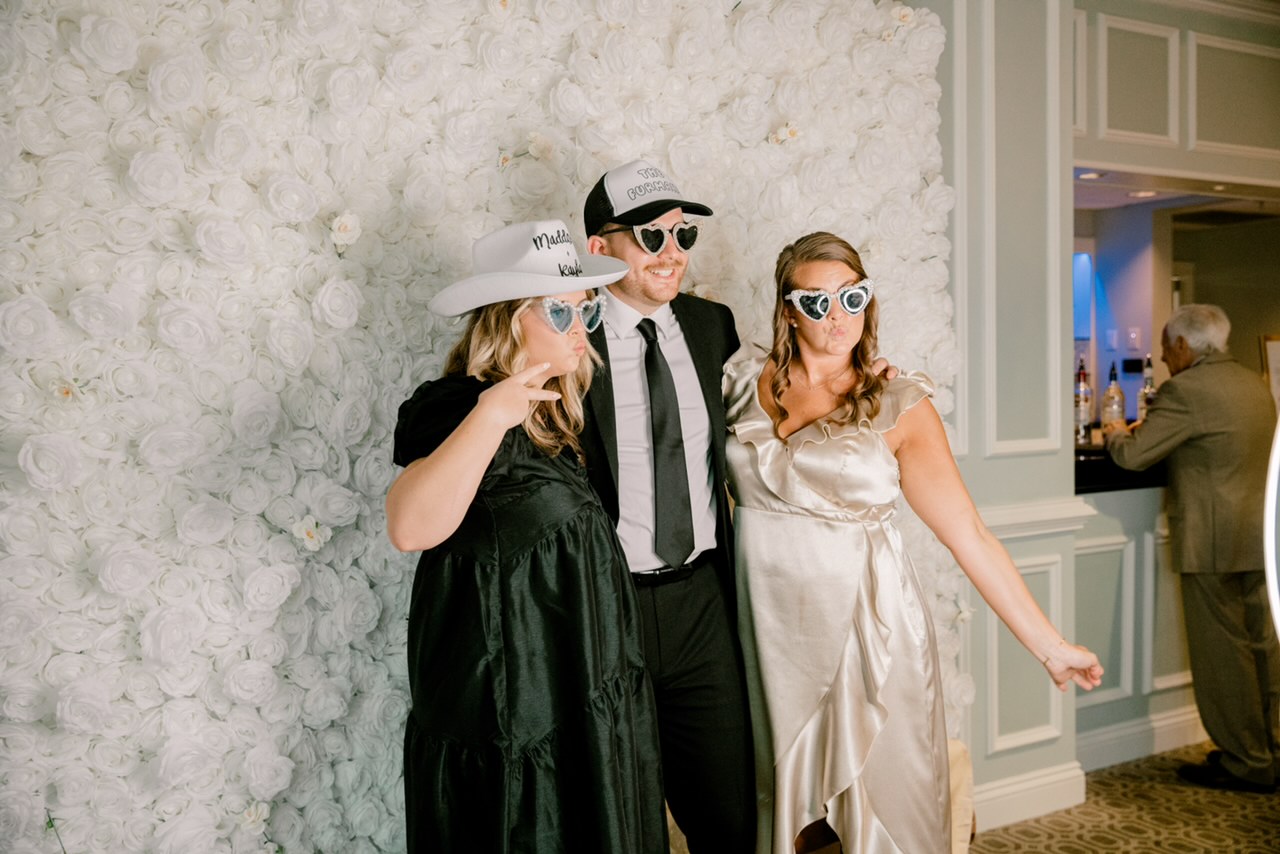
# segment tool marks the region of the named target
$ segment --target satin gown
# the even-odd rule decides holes
[[[547,457],[519,427],[507,431],[459,528],[446,541],[422,554],[414,580],[409,613],[407,660],[412,706],[405,733],[404,768],[408,850],[412,852],[574,853],[665,854],[668,848],[655,707],[644,664],[636,599],[615,529],[571,451]],[[395,463],[405,465],[430,454],[459,424],[488,384],[467,377],[447,377],[422,385],[400,409],[395,438]]]
[[[898,464],[882,436],[905,411],[933,392],[925,375],[908,372],[887,384],[877,418],[843,426],[821,418],[780,441],[756,391],[765,357],[735,359],[726,367],[725,388],[730,438],[727,449],[730,487],[735,502],[740,634],[747,664],[757,758],[760,854],[791,854],[796,833],[823,817],[841,838],[845,852],[926,854],[950,851],[949,770],[940,672],[930,617],[912,564],[892,519],[900,492]]]

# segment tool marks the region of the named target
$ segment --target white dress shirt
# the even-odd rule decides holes
[[[648,386],[644,367],[645,341],[635,326],[646,316],[608,294],[604,319],[609,369],[613,388],[617,430],[619,518],[617,532],[632,572],[659,569],[667,564],[655,553],[655,477]],[[688,560],[715,546],[716,516],[713,463],[711,458],[710,423],[696,370],[684,334],[670,306],[665,304],[648,316],[656,326],[659,345],[672,373],[678,399],[694,531],[695,547]]]

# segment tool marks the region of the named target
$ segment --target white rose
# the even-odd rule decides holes
[[[945,46],[945,32],[937,18],[931,13],[922,13],[917,20],[917,25],[909,31],[906,41],[905,54],[911,69],[917,73],[925,73],[932,74],[936,68]]]
[[[340,66],[330,71],[325,84],[325,94],[330,110],[335,114],[348,119],[358,117],[369,104],[376,78],[375,72],[367,65],[362,63],[354,66]]]
[[[253,137],[247,127],[243,122],[230,118],[221,118],[207,122],[202,133],[202,148],[205,159],[217,169],[226,172],[236,172],[246,167],[256,153],[257,147]]]
[[[97,678],[87,677],[64,686],[59,693],[56,708],[57,724],[69,732],[93,735],[101,732],[104,723],[110,713],[111,698],[105,686]]]
[[[161,113],[170,113],[198,106],[204,97],[205,85],[205,71],[202,55],[194,50],[164,58],[152,64],[147,75],[147,89],[152,107]]]
[[[203,438],[200,433],[192,429],[175,425],[158,427],[145,435],[138,444],[138,456],[143,463],[159,472],[170,473],[190,467],[204,456],[207,450]]]
[[[16,357],[23,358],[37,357],[46,354],[60,343],[61,334],[56,317],[44,301],[32,295],[23,295],[5,302],[0,308],[0,346]]]
[[[184,190],[186,175],[185,166],[177,154],[169,151],[142,151],[131,157],[124,181],[125,186],[141,204],[153,207],[164,205],[178,197]]]
[[[432,53],[421,45],[411,44],[394,52],[387,56],[384,65],[383,79],[398,92],[408,96],[428,100],[435,94],[435,81],[431,71]]]
[[[146,589],[162,568],[158,558],[132,543],[117,542],[94,554],[89,563],[90,570],[96,575],[103,589],[110,593],[127,598],[133,598]]]
[[[101,292],[81,291],[71,302],[68,307],[69,313],[73,321],[91,337],[97,339],[121,338],[132,332],[137,323],[135,306],[126,303],[118,297]]]
[[[548,110],[557,123],[565,127],[577,127],[587,118],[591,111],[590,101],[582,87],[571,79],[566,77],[559,82],[549,93]]]
[[[302,720],[307,726],[318,729],[326,726],[346,714],[350,690],[345,690],[334,680],[325,680],[320,684],[308,690],[302,704]]]
[[[128,206],[107,210],[106,221],[109,230],[108,247],[112,252],[124,255],[147,247],[157,236],[156,222],[151,212],[139,206]]]
[[[326,35],[342,22],[341,12],[335,0],[296,0],[292,5],[293,17],[293,24],[299,34],[308,39]]]
[[[307,474],[300,479],[296,492],[296,497],[306,503],[321,524],[339,526],[350,524],[355,521],[361,508],[361,502],[356,494],[320,474]]]
[[[265,68],[265,56],[262,37],[240,27],[232,27],[212,41],[211,50],[212,57],[222,71],[231,78],[255,76]]]
[[[331,528],[318,524],[312,515],[308,514],[291,527],[292,533],[301,541],[303,546],[309,551],[318,551],[330,538],[332,534]]]
[[[334,277],[327,280],[316,293],[311,304],[312,315],[315,320],[322,322],[334,329],[348,329],[357,323],[362,299],[360,291],[345,278]]]
[[[73,487],[83,480],[84,475],[83,456],[79,444],[68,436],[56,434],[30,436],[21,446],[16,460],[33,488],[54,491]]]
[[[139,627],[140,648],[144,659],[165,664],[180,664],[190,653],[196,640],[204,633],[208,621],[201,612],[192,607],[166,605],[151,609],[143,619]]]
[[[42,719],[53,709],[53,697],[45,684],[36,681],[9,677],[0,679],[0,717],[19,723],[32,723]]]
[[[301,373],[305,368],[314,346],[313,326],[288,313],[275,312],[268,323],[266,333],[266,344],[269,351],[280,363],[287,373],[295,376]]]
[[[293,591],[301,583],[301,576],[296,567],[286,564],[277,564],[256,568],[245,578],[243,590],[245,607],[251,610],[274,611],[283,605]]]
[[[266,703],[260,709],[263,719],[269,723],[281,726],[292,726],[302,719],[302,706],[306,691],[297,685],[282,681],[276,694]]]
[[[187,854],[198,851],[211,851],[210,841],[220,838],[218,827],[218,820],[212,810],[201,804],[193,803],[179,813],[163,821],[155,830],[155,838],[156,850],[161,854]]]
[[[231,429],[238,443],[247,448],[260,448],[268,446],[281,423],[283,414],[278,395],[268,392],[254,380],[244,380],[236,385],[232,395]]]
[[[188,545],[212,545],[222,541],[231,530],[234,520],[231,510],[222,502],[212,498],[205,498],[195,503],[179,516],[177,526],[178,539]]]
[[[360,216],[350,211],[345,211],[335,218],[330,227],[330,237],[335,246],[345,247],[357,241],[362,233]]]
[[[291,223],[305,222],[314,218],[318,211],[318,203],[315,193],[309,185],[298,177],[284,173],[275,173],[264,182],[261,189],[267,210],[280,221]]]
[[[45,817],[45,808],[35,796],[24,791],[7,789],[0,793],[0,832],[6,840],[20,841],[44,827]]]
[[[254,797],[260,800],[269,801],[289,786],[293,775],[294,762],[288,758],[280,755],[272,745],[259,745],[249,750],[245,755],[244,770],[250,793]]]
[[[333,611],[333,617],[341,634],[350,640],[360,639],[376,628],[381,611],[381,602],[369,587],[365,584],[349,581],[344,586],[344,595]]]
[[[232,665],[223,676],[223,690],[233,702],[256,706],[268,701],[276,692],[278,679],[272,666],[264,662],[252,660],[245,660]]]
[[[267,631],[256,636],[249,644],[249,654],[254,660],[261,661],[273,666],[281,664],[284,660],[288,652],[288,645],[284,638],[272,631]]]
[[[447,151],[458,158],[468,161],[482,157],[483,153],[494,145],[490,117],[487,111],[479,110],[471,110],[450,117],[445,123],[443,139]]]
[[[6,578],[12,584],[17,573],[3,568],[15,564],[31,565],[37,562],[31,557],[42,553],[47,536],[44,514],[31,507],[17,506],[11,503],[0,516],[0,540],[11,557],[0,559],[0,578]],[[43,583],[46,587],[48,582],[47,576]],[[31,589],[26,586],[18,589]],[[29,574],[28,579],[35,577]],[[41,591],[35,590],[36,595]]]
[[[72,55],[82,62],[94,64],[108,75],[131,70],[137,62],[138,39],[134,29],[124,20],[87,14],[79,20],[79,37],[70,45]]]
[[[167,301],[157,309],[155,320],[157,336],[162,342],[195,360],[205,360],[212,356],[220,349],[222,342],[222,332],[211,312],[206,308],[187,301]]]
[[[196,693],[209,677],[212,665],[206,655],[198,655],[188,652],[178,652],[172,655],[173,659],[155,672],[156,683],[164,693],[172,697],[181,698],[190,697]]]
[[[250,244],[243,229],[236,221],[216,215],[203,218],[196,227],[194,234],[194,241],[206,258],[213,262],[234,270],[242,268],[251,262],[250,255]]]

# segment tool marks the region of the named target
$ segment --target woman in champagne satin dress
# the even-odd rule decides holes
[[[726,367],[730,481],[735,507],[741,631],[751,686],[760,806],[759,853],[788,854],[840,841],[845,852],[947,852],[951,850],[947,745],[940,674],[929,609],[893,518],[900,494],[949,549],[984,597],[1059,686],[1096,687],[1103,673],[1095,654],[1066,642],[1039,609],[1005,550],[982,523],[954,464],[940,418],[929,400],[934,387],[923,374],[908,373],[887,381],[868,370],[876,350],[877,306],[859,256],[844,240],[818,232],[787,246],[777,259],[773,349],[740,356]]]

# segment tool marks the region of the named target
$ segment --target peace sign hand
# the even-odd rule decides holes
[[[543,362],[516,373],[487,389],[479,395],[476,409],[478,414],[483,414],[488,422],[504,431],[522,423],[527,416],[531,407],[539,401],[552,401],[560,398],[560,393],[542,388],[549,376],[550,363]]]

